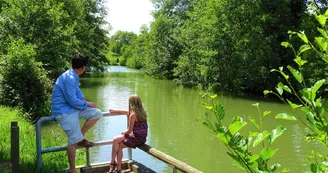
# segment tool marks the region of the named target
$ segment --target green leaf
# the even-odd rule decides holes
[[[204,105],[204,109],[205,108],[212,111],[213,109],[213,107],[212,106]]]
[[[307,107],[302,107],[301,110],[302,111],[307,114],[308,113],[312,111]]]
[[[283,67],[279,67],[279,70],[281,71],[279,71],[275,69],[270,70],[270,72],[279,72],[287,81],[289,78],[289,76],[285,74],[282,70],[283,70]]]
[[[275,164],[270,167],[270,171],[273,172],[274,172],[280,167],[282,166],[278,163]]]
[[[249,118],[249,120],[259,132],[260,130],[260,128],[258,124],[257,124],[255,119],[253,118]]]
[[[325,82],[325,80],[323,79],[318,81],[310,88],[305,88],[300,91],[300,92],[302,95],[302,99],[306,101],[309,104],[313,104],[311,103],[315,100],[316,96],[316,93],[321,87]],[[303,98],[304,97],[306,98]]]
[[[311,47],[307,44],[303,45],[299,48],[299,54],[300,54],[306,51],[311,49]]]
[[[302,67],[306,62],[307,64],[307,61],[302,59],[300,56],[298,56],[294,59],[294,63],[295,61],[297,63],[299,67]]]
[[[317,95],[315,93],[318,91],[325,82],[327,80],[323,79],[318,81],[317,81],[312,88],[312,94]]]
[[[275,118],[278,119],[291,120],[296,121],[297,119],[293,116],[289,114],[285,113],[280,113],[276,115]]]
[[[315,40],[317,44],[318,44],[322,51],[325,51],[327,48],[327,41],[322,37],[315,37]]]
[[[276,90],[280,96],[281,95],[283,94],[283,89],[278,87],[276,87]]]
[[[253,132],[249,131],[249,136],[252,137],[258,136],[259,132]]]
[[[225,133],[218,133],[216,137],[220,140],[225,144],[228,144],[230,140],[230,138],[228,136],[227,137]]]
[[[302,99],[308,103],[308,104],[312,104],[311,101],[314,101],[315,98],[312,94],[312,89],[310,88],[305,88],[300,91],[300,92],[302,96]]]
[[[264,161],[267,161],[273,157],[278,150],[279,149],[274,150],[270,148],[263,148],[260,153],[261,157]]]
[[[234,154],[233,154],[229,152],[226,153],[232,158],[240,165],[244,165],[242,162],[242,160]]]
[[[296,34],[298,33],[290,30],[288,30],[288,34],[292,34],[290,35],[294,34]]]
[[[316,164],[311,164],[310,167],[312,173],[316,173],[320,172],[319,166]]]
[[[314,118],[315,117],[313,113],[312,112],[308,112],[306,115],[308,122],[310,122],[313,126],[316,122]]]
[[[251,163],[257,160],[257,159],[261,156],[257,154],[253,154],[253,155],[249,157],[249,161],[247,162]]]
[[[211,127],[209,123],[205,121],[202,123],[202,124],[208,128],[212,129],[211,128]]]
[[[322,58],[327,64],[328,62],[328,55],[327,54],[323,54]]]
[[[281,45],[282,46],[286,47],[285,48],[289,47],[293,47],[292,46],[289,42],[282,42]]]
[[[229,128],[228,128],[232,136],[233,135],[236,133],[248,123],[244,122],[236,121],[238,122],[234,122],[233,124],[230,124]]]
[[[267,114],[268,115],[272,112],[270,111],[264,111],[263,114],[264,118]]]
[[[322,105],[327,112],[328,110],[328,100],[327,99],[322,101]]]
[[[282,173],[289,172],[291,171],[287,168],[283,168],[282,172],[281,170]]]
[[[326,17],[323,15],[315,15],[315,17],[322,27],[324,27],[326,22]]]
[[[218,103],[214,105],[215,113],[217,120],[220,121],[225,117],[225,109],[223,105]]]
[[[264,95],[266,95],[270,93],[271,93],[273,92],[269,90],[265,90],[263,91]]]
[[[328,38],[328,35],[326,31],[320,28],[317,28],[317,29],[321,34],[323,37]],[[326,12],[327,12],[327,11],[326,10]]]
[[[292,73],[296,80],[300,83],[302,83],[303,79],[303,77],[301,73],[297,70],[290,66],[287,66],[287,67],[291,73]]]
[[[289,172],[291,170],[287,168],[284,168],[280,171],[283,172]]]
[[[235,116],[232,120],[232,123],[237,122],[243,122],[243,118],[239,116]]]
[[[217,94],[213,95],[211,95],[210,98],[213,99],[217,98]]]
[[[308,40],[305,34],[301,32],[296,34],[298,35],[298,37],[302,39],[305,43],[308,43]]]
[[[298,105],[293,103],[287,99],[287,101],[291,107],[292,109],[296,109],[297,108],[302,107],[302,105]]]
[[[281,125],[276,128],[277,129],[272,130],[271,135],[269,139],[269,144],[271,144],[280,136],[281,136],[286,129],[287,128],[285,128]]]
[[[291,89],[286,85],[285,84],[284,86],[282,82],[279,82],[278,85],[279,88],[281,88],[286,91],[290,93],[291,93]]]
[[[259,107],[259,103],[256,103],[252,104],[252,106],[257,107]]]
[[[255,147],[259,144],[270,135],[270,133],[266,131],[263,131],[263,133],[259,133],[257,137],[254,141],[253,143],[253,147]]]

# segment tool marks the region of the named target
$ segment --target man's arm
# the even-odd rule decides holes
[[[79,89],[79,87],[74,78],[68,78],[64,81],[63,86],[63,93],[65,98],[69,104],[73,107],[77,109],[84,110],[88,107],[89,103],[86,101],[81,99],[84,99],[82,98],[78,98],[76,91],[77,93]],[[94,103],[89,106],[95,106],[95,104]]]

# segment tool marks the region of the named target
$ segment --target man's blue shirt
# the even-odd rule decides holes
[[[74,69],[70,69],[65,72],[59,76],[54,85],[52,93],[52,104],[51,102],[52,116],[55,117],[56,115],[63,114],[68,114],[73,112],[77,110],[84,110],[87,108],[88,102],[82,100],[84,97],[79,87],[79,76],[72,70]]]

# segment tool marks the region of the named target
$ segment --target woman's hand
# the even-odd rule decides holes
[[[109,109],[109,113],[115,113],[115,110],[111,109]]]

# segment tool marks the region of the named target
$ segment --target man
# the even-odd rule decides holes
[[[85,139],[84,138],[85,133],[97,122],[99,118],[103,116],[101,111],[96,108],[96,104],[92,102],[87,102],[84,97],[79,87],[79,75],[83,74],[86,68],[88,61],[88,57],[81,53],[77,53],[79,54],[74,55],[71,62],[73,66],[65,72],[59,76],[54,85],[52,93],[52,115],[59,123],[61,127],[65,132],[68,138],[68,145],[67,149],[70,168],[70,173],[76,173],[75,162],[76,146],[90,147],[94,144]],[[84,118],[87,120],[81,129],[80,128],[79,119]]]

